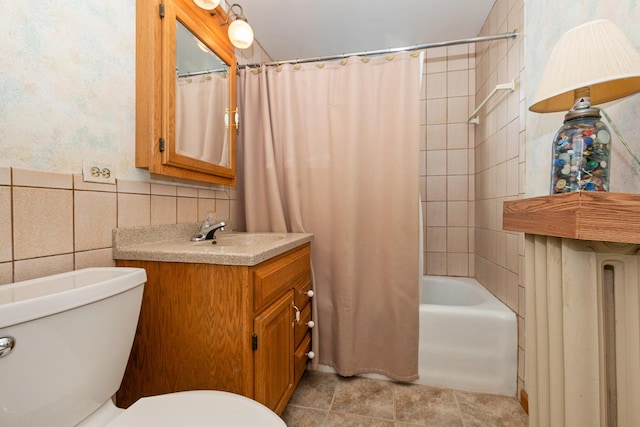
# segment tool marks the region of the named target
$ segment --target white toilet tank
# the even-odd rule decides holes
[[[0,359],[0,426],[66,427],[75,426],[110,399],[120,386],[135,333],[146,275],[142,268],[90,268],[12,284],[0,286],[0,354],[4,352]]]

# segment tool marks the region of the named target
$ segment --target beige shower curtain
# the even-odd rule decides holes
[[[227,127],[229,122],[228,115],[229,96],[227,72],[214,72],[203,75],[178,78],[176,84],[176,150],[178,154],[224,166],[229,166],[229,147]]]
[[[239,192],[245,215],[247,231],[313,232],[312,259],[315,280],[314,315],[317,325],[313,339],[318,363],[334,367],[340,375],[350,376],[361,373],[379,373],[406,382],[417,378],[418,328],[418,180],[420,88],[420,54],[406,53],[366,59],[355,57],[328,63],[301,64],[242,70],[239,81],[241,120],[239,170],[243,171]]]

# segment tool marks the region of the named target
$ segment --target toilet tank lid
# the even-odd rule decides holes
[[[166,427],[184,426],[195,427],[225,426],[244,427],[287,427],[280,417],[265,406],[249,398],[236,394],[222,391],[206,390],[196,390],[159,395],[140,399],[105,427],[136,427],[143,426]]]
[[[40,318],[91,303],[126,291],[137,286],[143,285],[146,281],[146,270],[139,268],[117,267],[97,267],[83,269],[29,280],[2,286],[3,296],[0,300],[0,329]]]

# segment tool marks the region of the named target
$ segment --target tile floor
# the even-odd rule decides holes
[[[282,416],[288,427],[312,427],[316,426],[333,427],[403,427],[422,426],[447,427],[527,427],[528,417],[515,398],[483,394],[418,385],[397,383],[387,381],[356,377],[346,378],[328,373],[307,370]]]

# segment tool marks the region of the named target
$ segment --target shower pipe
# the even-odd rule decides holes
[[[420,50],[432,48],[489,41],[512,38],[516,38],[519,34],[517,30],[511,32],[485,36],[447,41],[430,43],[419,45],[371,51],[366,51],[337,55],[324,56],[271,62],[262,64],[251,64],[238,66],[241,69],[246,67],[275,66],[285,64],[296,64],[341,59],[352,56],[366,56],[395,53],[406,51]]]

